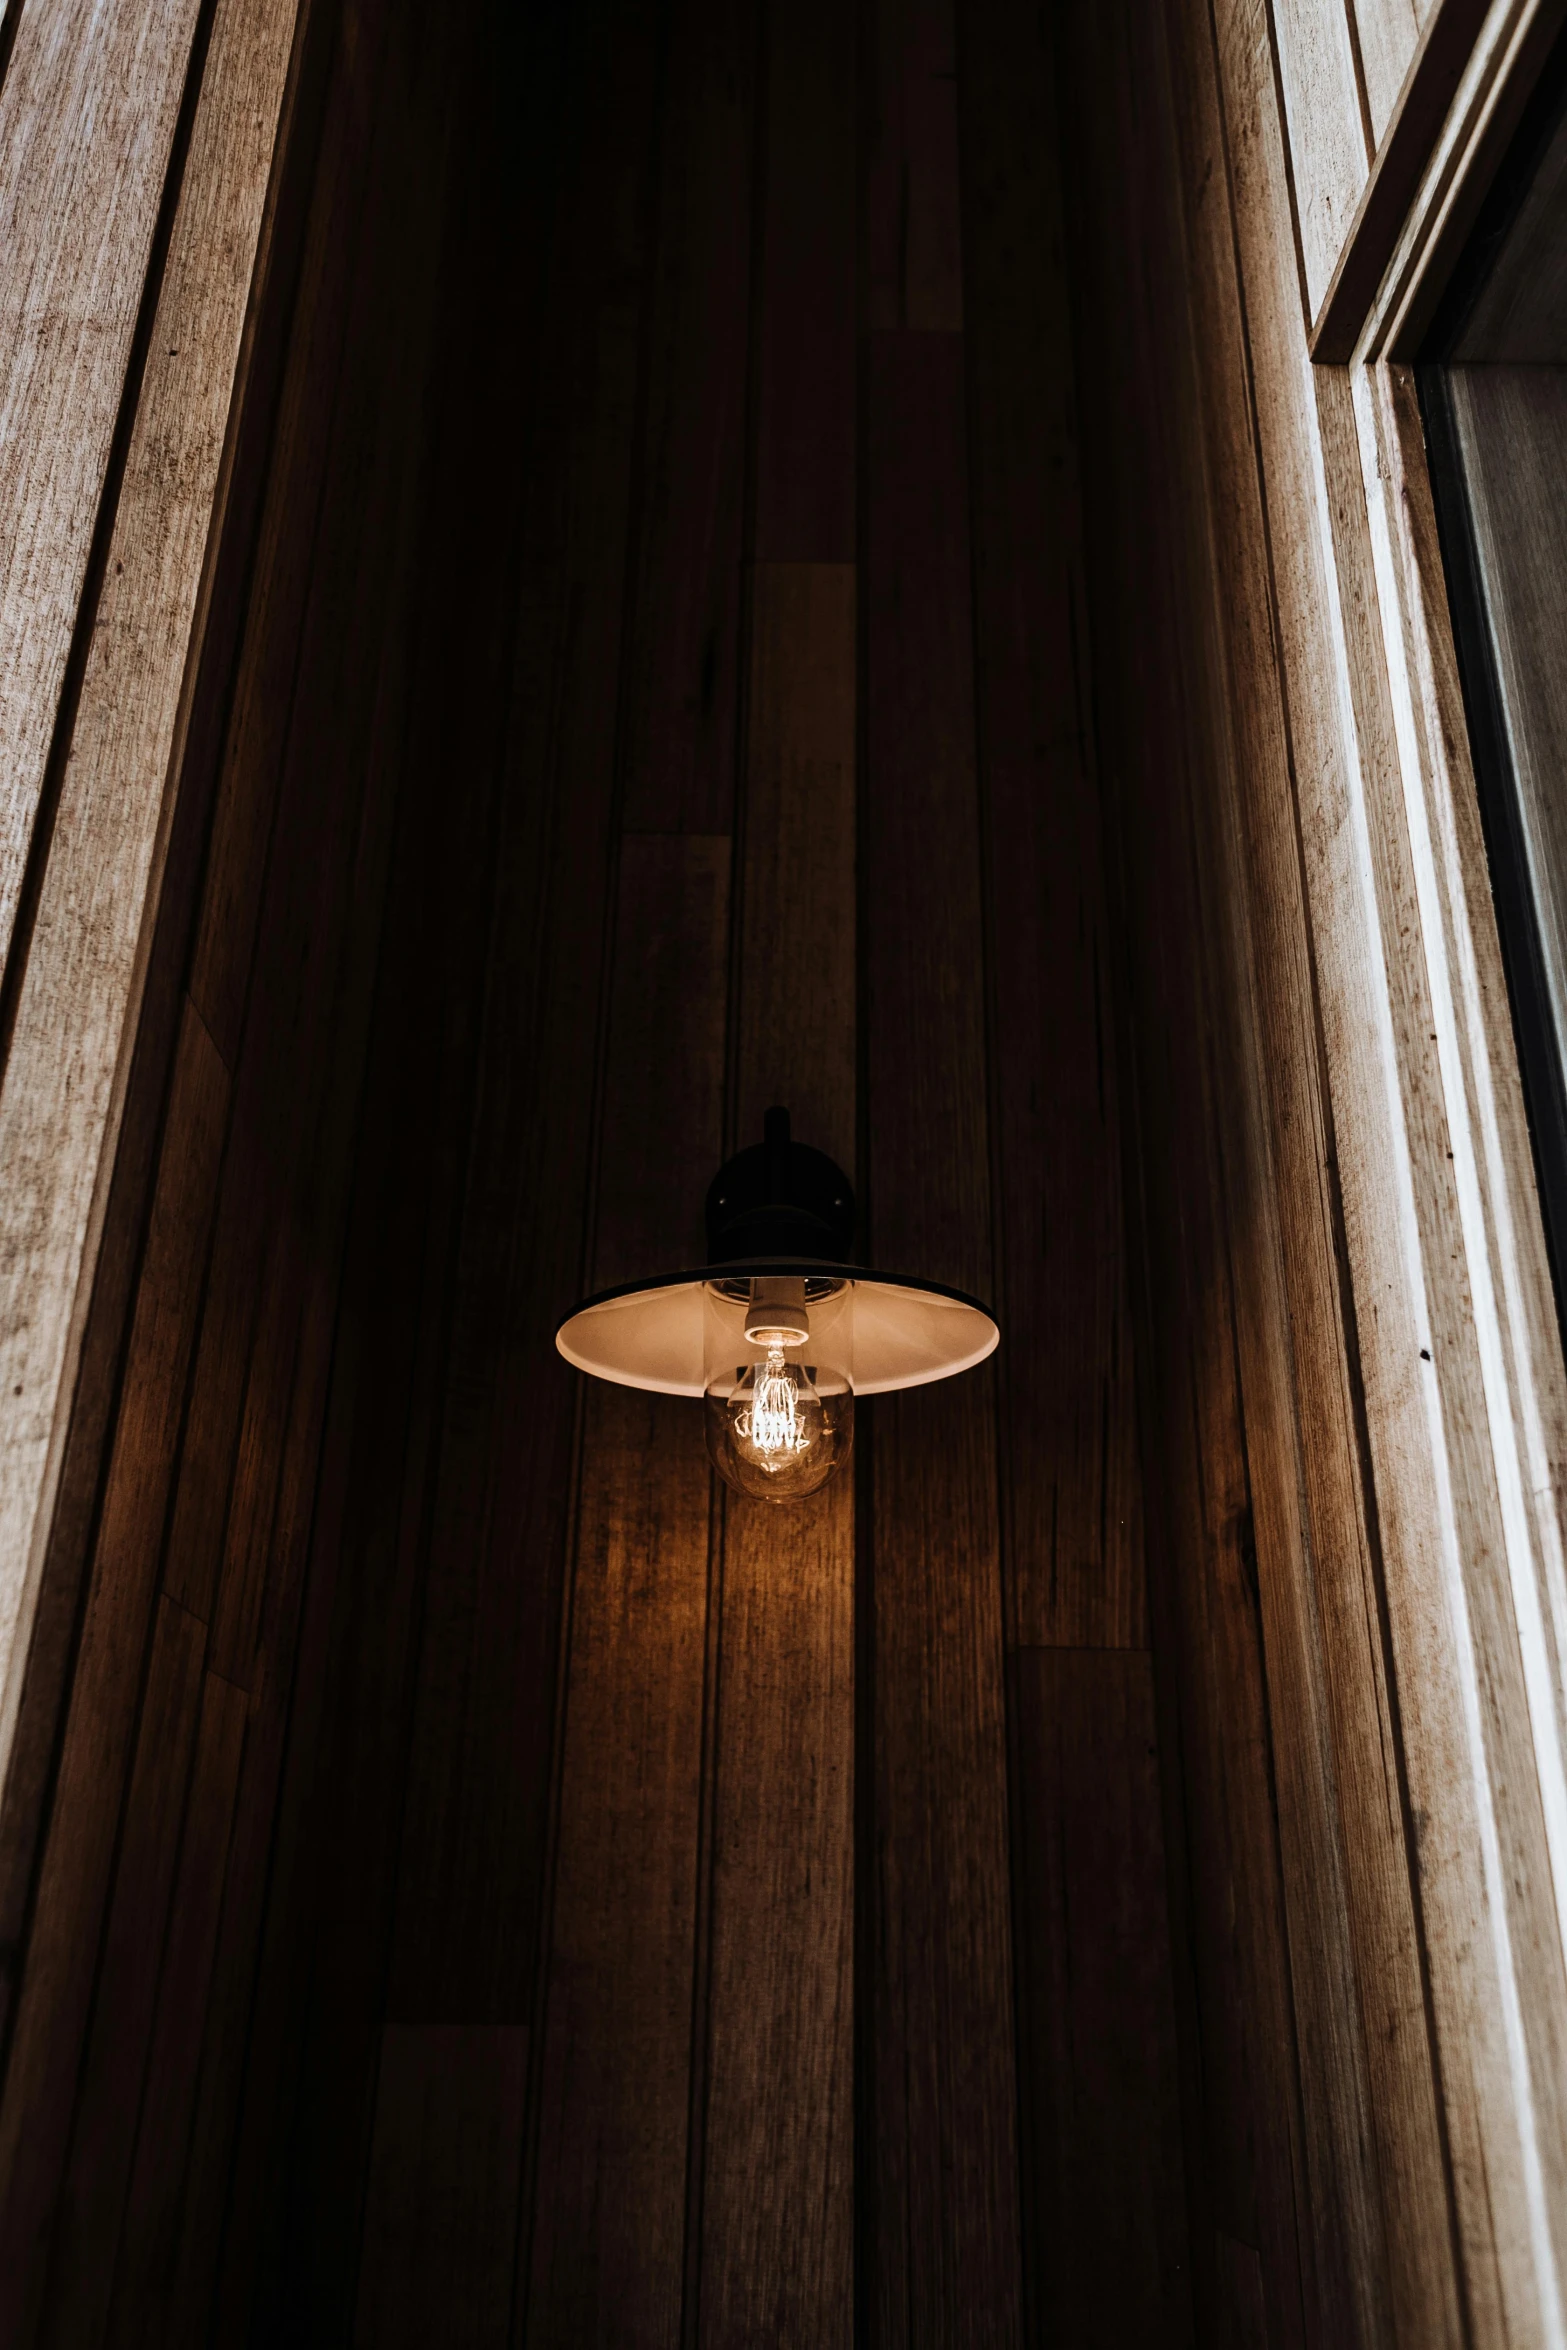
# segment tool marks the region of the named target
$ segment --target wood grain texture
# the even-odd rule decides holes
[[[0,150],[5,157],[0,225],[0,343],[5,355],[0,383],[0,498],[6,514],[0,704],[5,713],[0,741],[0,968],[8,961],[16,913],[131,350],[196,27],[196,0],[170,8],[147,6],[120,13],[106,39],[91,5],[35,9],[18,19],[0,97]],[[63,414],[74,424],[63,448],[53,427]]]
[[[963,264],[960,220],[954,17],[952,0],[878,0],[866,11],[865,42],[869,134],[865,161],[866,315],[872,329],[960,330],[963,322]]]
[[[10,1751],[141,994],[211,568],[226,506],[230,415],[245,378],[244,335],[297,16],[294,0],[272,0],[259,12],[220,6],[213,25],[77,697],[24,973],[13,974],[15,1012],[0,1103],[0,1251],[7,1299],[0,1384],[0,1758]],[[0,956],[5,953],[99,497],[184,78],[194,10],[117,17],[114,42],[94,38],[73,14],[36,12],[12,57],[0,103],[0,137],[20,141],[5,183],[30,198],[0,238],[6,256],[8,381],[0,396],[0,499],[15,522],[8,549],[0,759],[14,804],[0,823]],[[72,415],[68,449],[51,455],[54,417]]]
[[[1560,0],[1496,0],[1470,17],[1462,0],[1446,0],[1461,11],[1449,32],[1442,12],[1427,21],[1433,65],[1440,53],[1460,69],[1450,104],[1440,101],[1440,77],[1423,163],[1393,228],[1391,247],[1366,309],[1355,346],[1366,361],[1415,361],[1494,178],[1567,17]]]
[[[670,10],[661,146],[657,276],[653,299],[628,713],[634,749],[625,778],[625,822],[632,829],[724,833],[732,823],[740,646],[739,578],[746,477],[750,338],[749,307],[760,6],[757,0],[679,0]]]
[[[509,2341],[527,2067],[527,2034],[519,2027],[390,2026],[384,2035],[353,2340],[359,2350],[401,2350],[445,2337],[482,2350],[502,2350]]]
[[[700,1416],[673,1399],[599,1388],[584,1403],[582,1504],[573,1590],[542,2097],[541,2142],[527,2314],[528,2339],[550,2346],[598,2340],[672,2348],[681,2338],[705,1647],[708,1604],[708,1475]]]
[[[655,2346],[680,2340],[686,2257],[686,2195],[710,1593],[710,1485],[701,1418],[676,1399],[594,1387],[583,1400],[577,1551],[571,1589],[555,1886],[550,1930],[537,2189],[527,2319],[530,2337],[550,2345],[601,2337]],[[720,1150],[731,851],[727,837],[627,834],[622,842],[612,1003],[606,1052],[593,1280],[605,1286],[669,1262],[699,1240],[702,1191]]]
[[[1391,123],[1424,27],[1439,11],[1442,0],[1351,0],[1352,26],[1361,62],[1373,157],[1378,156]]]
[[[1245,537],[1234,529],[1216,578],[1233,675],[1248,682],[1232,701],[1234,810],[1218,819],[1237,864],[1236,900],[1249,904],[1253,943],[1237,938],[1236,969],[1253,956],[1256,977],[1226,997],[1253,1004],[1234,1037],[1233,1098],[1266,1103],[1266,1131],[1247,1136],[1237,1116],[1230,1182],[1240,1300],[1238,1318],[1291,1923],[1301,2029],[1303,2092],[1317,2207],[1339,2196],[1347,2210],[1318,2253],[1325,2277],[1335,2272],[1334,2240],[1358,2231],[1362,2247],[1340,2287],[1365,2295],[1368,2280],[1387,2274],[1392,2304],[1384,2316],[1364,2304],[1359,2324],[1413,2341],[1453,2339],[1461,2321],[1453,2287],[1444,2159],[1425,2021],[1420,1926],[1396,1755],[1395,1707],[1380,1620],[1377,1512],[1365,1478],[1343,1297],[1332,1105],[1314,1082],[1320,1016],[1293,806],[1291,709],[1265,692],[1278,620],[1265,488],[1256,475],[1257,418],[1240,391],[1252,362],[1226,222],[1204,223],[1196,283],[1199,348],[1232,354],[1223,382],[1211,378],[1208,450],[1216,496],[1229,515],[1250,517]],[[1189,184],[1196,186],[1220,134],[1189,116]],[[1261,168],[1237,141],[1236,171]],[[1379,2169],[1366,2169],[1359,2147],[1375,2143]]]
[[[820,1495],[788,1511],[726,1493],[714,1773],[698,2338],[705,2343],[850,2344],[854,2329],[853,1926],[853,1483],[840,1475]]]
[[[1095,661],[1095,717],[1107,802],[1114,815],[1116,912],[1127,955],[1123,1042],[1136,1129],[1137,1332],[1151,1608],[1166,1805],[1197,2338],[1224,2338],[1236,2315],[1224,2240],[1244,2241],[1267,2284],[1265,2337],[1281,2343],[1304,2339],[1300,2225],[1294,2199],[1303,2153],[1243,1412],[1237,1377],[1219,1105],[1209,1047],[1214,1014],[1201,946],[1211,927],[1197,889],[1211,851],[1191,830],[1211,752],[1195,731],[1206,647],[1190,623],[1205,607],[1206,480],[1180,439],[1196,429],[1189,341],[1181,310],[1181,215],[1166,193],[1178,160],[1166,55],[1129,11],[1076,12],[1063,54],[1063,86],[1096,92],[1095,103],[1064,118],[1072,247],[1086,327],[1078,355],[1085,482],[1096,486],[1085,550]],[[1100,291],[1126,281],[1135,254],[1136,301],[1104,300]],[[1163,560],[1148,562],[1153,515],[1162,513]],[[1210,195],[1222,219],[1229,193],[1215,172]]]
[[[201,1704],[206,1626],[166,1598],[158,1606],[100,1970],[113,1987],[112,2002],[100,2002],[94,2014],[79,2090],[80,2105],[52,2246],[52,2286],[45,2340],[95,2339],[103,2335],[110,2303],[144,2088]]]
[[[1030,2225],[1035,2244],[1037,2319],[1043,2338],[1131,2346],[1193,2342],[1178,2098],[1175,2026],[1151,1664],[1145,1653],[1049,1648],[1018,1653],[1020,1909],[1038,1971],[1029,2002],[1031,2024],[1024,2073],[1036,2149]]]
[[[622,837],[615,921],[615,959],[592,1265],[593,1287],[610,1287],[657,1267],[702,1262],[705,1188],[720,1157],[732,845],[729,836],[627,833]]]
[[[1370,171],[1375,145],[1350,21],[1353,1],[1276,0],[1266,14],[1259,5],[1226,19],[1219,37],[1246,50],[1253,65],[1269,65],[1268,50],[1274,40],[1287,127],[1294,240],[1299,261],[1301,301],[1308,326],[1320,309]]]
[[[783,1510],[725,1492],[711,1777],[711,1848],[700,2185],[697,2329],[702,2342],[849,2343],[853,2332],[854,1490],[843,1475],[807,1504]],[[753,574],[751,679],[735,971],[734,1140],[751,1140],[770,1101],[787,1102],[799,1137],[852,1163],[855,1138],[855,576],[851,566],[764,564]]]
[[[1312,326],[1311,353],[1317,361],[1341,365],[1351,357],[1399,238],[1448,109],[1468,65],[1486,8],[1486,0],[1433,0],[1385,123],[1377,124],[1374,162]],[[1404,14],[1404,0],[1395,0],[1389,13],[1397,20]],[[1403,23],[1395,22],[1397,41],[1402,44]]]
[[[129,1347],[126,1408],[116,1429],[53,1803],[53,1818],[71,1820],[71,1836],[51,1835],[42,1858],[0,2109],[0,2160],[6,2168],[6,2255],[0,2266],[10,2307],[6,2323],[25,2340],[23,2308],[36,2307],[43,2280],[41,2256],[67,2143],[102,1916],[114,1855],[118,1811],[101,1802],[102,1788],[123,1783],[133,1739],[157,1568],[157,1535],[163,1523],[199,1306],[206,1233],[228,1106],[229,1079],[198,1016],[187,1010]]]
[[[196,2096],[249,1707],[245,1692],[210,1670],[204,1677],[201,1712],[160,1980],[157,2013],[148,2049],[147,2078],[126,2207],[108,2339],[117,2346],[167,2341],[168,2285],[178,2241],[184,2187],[186,2147]]]
[[[967,227],[978,712],[991,1018],[991,1094],[997,1216],[997,1300],[1010,1366],[999,1395],[1004,1448],[1003,1513],[1014,1636],[1024,1644],[1143,1645],[1147,1631],[1122,1178],[1123,1135],[1112,999],[1116,980],[1103,866],[1103,812],[1094,761],[1075,400],[1062,352],[1071,335],[1053,50],[1040,21],[1004,0],[965,11],[961,110]]]
[[[655,29],[643,16],[604,15],[568,88],[592,127],[576,151],[563,139],[555,248],[530,295],[560,322],[550,364],[538,371],[517,488],[520,561],[491,583],[512,640],[505,740],[496,752],[495,907],[486,944],[473,1129],[454,1282],[453,1328],[421,1635],[420,1680],[404,1822],[389,2014],[399,2021],[487,2022],[531,2016],[541,1927],[561,1607],[573,1517],[572,1455],[578,1388],[554,1351],[553,1330],[578,1293],[589,1237],[596,1044],[610,943],[618,701],[602,682],[620,672],[637,414],[638,360],[647,284]],[[480,303],[475,364],[504,414],[521,351],[480,358],[494,328]],[[470,627],[463,588],[481,559],[459,539],[447,593],[459,627]],[[523,217],[538,192],[514,187],[496,193]],[[520,299],[510,330],[525,346],[533,313]],[[608,50],[610,78],[595,75],[596,44]],[[476,276],[492,265],[481,242]]]
[[[887,2339],[934,2342],[968,2326],[1003,2344],[1021,2328],[1001,1609],[993,1386],[989,1372],[877,1405],[874,1432],[875,1967],[869,2072],[872,2213],[866,2294]],[[983,957],[962,346],[956,335],[902,332],[868,338],[865,871],[870,1239],[878,1257],[983,1294],[991,1281],[982,998],[974,982]]]
[[[820,0],[809,6],[770,0],[764,18],[765,107],[756,338],[754,557],[761,563],[852,561],[855,550],[855,469],[857,277],[856,23],[852,14]]]
[[[1238,188],[1239,259],[1246,279],[1260,462],[1267,489],[1282,651],[1295,753],[1304,870],[1358,1330],[1410,1800],[1418,1816],[1432,2003],[1440,2044],[1467,2286],[1483,2308],[1493,2261],[1529,2296],[1542,2291],[1555,2256],[1542,2236],[1514,2230],[1493,2198],[1503,2162],[1559,2171],[1561,2142],[1554,2084],[1561,1942],[1555,1919],[1520,1918],[1484,1961],[1474,1936],[1482,1909],[1499,1932],[1498,1889],[1541,1881],[1523,1852],[1543,1846],[1551,1784],[1515,1744],[1540,1694],[1526,1695],[1531,1643],[1511,1614],[1524,1589],[1503,1590],[1481,1564],[1507,1555],[1473,1311],[1464,1237],[1448,1158],[1453,1110],[1439,1074],[1429,952],[1393,945],[1420,935],[1406,818],[1395,786],[1399,757],[1349,384],[1331,370],[1305,380],[1268,229],[1279,204],[1276,134],[1254,146],[1253,178]],[[1542,2084],[1520,2143],[1515,2099],[1521,2049],[1470,2007],[1479,1967],[1496,1964],[1521,2039],[1534,2039]],[[1462,2136],[1495,2129],[1484,2160],[1493,2184],[1485,2208],[1470,2204]],[[1268,119],[1254,82],[1234,88],[1221,39],[1230,112]],[[1440,1578],[1447,1635],[1413,1595]],[[1455,2099],[1452,2040],[1468,2051],[1469,2083]],[[1331,703],[1310,684],[1330,666],[1340,683]],[[1489,1695],[1482,1703],[1471,1674],[1480,1655]]]
[[[748,733],[736,967],[736,1018],[732,1137],[740,1148],[759,1137],[765,1110],[776,1101],[790,1107],[796,1138],[828,1153],[852,1176],[856,1154],[856,572],[850,565],[763,564],[753,573]]]

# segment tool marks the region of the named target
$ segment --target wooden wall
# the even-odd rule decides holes
[[[1303,155],[1291,106],[1287,14],[1222,3],[1170,11],[1075,11],[1066,42],[1071,87],[1088,94],[1064,125],[1078,275],[1077,347],[1098,737],[1126,975],[1125,1081],[1137,1118],[1139,1314],[1151,1598],[1177,1914],[1196,2301],[1210,2338],[1251,2342],[1526,2342],[1558,2325],[1564,2197],[1557,1816],[1562,1678],[1543,1626],[1561,1557],[1560,1435],[1567,1396],[1412,379],[1400,364],[1307,365],[1311,316],[1297,270]],[[1367,336],[1435,299],[1411,262],[1370,321]]]
[[[34,1672],[35,1796],[16,1833],[17,1984],[1,2116],[8,2337],[21,2341],[472,2341],[1190,2340],[1192,2321],[1123,1199],[1126,1123],[1092,734],[1052,45],[1025,9],[636,7],[424,22],[392,0],[317,7],[300,55],[250,508],[233,553],[235,629],[190,748],[120,1163],[123,1283],[96,1303],[108,1432],[58,1591],[55,1681]],[[997,1298],[1010,1353],[952,1389],[864,1409],[854,1475],[789,1516],[743,1504],[713,1482],[689,1408],[580,1384],[552,1352],[554,1320],[580,1290],[697,1253],[705,1180],[775,1098],[856,1173],[868,1249]]]
[[[9,2344],[615,2343],[1510,2344],[1548,2338],[1566,2179],[1549,1736],[1564,1396],[1409,380],[1306,362],[1334,272],[1362,332],[1382,162],[1457,55],[1456,8],[922,0],[416,10],[405,0],[322,0],[271,31],[273,146],[157,196],[116,363],[154,381],[162,288],[207,283],[179,188],[249,188],[177,610],[165,624],[140,940],[124,946],[111,1176],[71,1209],[92,1298],[58,1319],[61,1412],[20,1428],[45,1545],[8,1602],[31,1627],[0,1834],[6,2041],[0,2120],[0,2330]],[[854,1473],[793,1513],[743,1503],[711,1478],[692,1407],[579,1382],[552,1351],[555,1320],[582,1290],[697,1256],[705,1181],[775,1098],[856,1176],[866,1252],[995,1298],[1004,1351],[969,1379],[861,1407]],[[161,554],[112,530],[169,509],[163,440],[109,392],[95,554],[61,588],[59,716],[25,877],[0,1129],[49,1033],[50,909],[73,889],[73,775],[123,779],[130,751],[90,751]],[[192,18],[164,156],[194,154],[230,17]]]

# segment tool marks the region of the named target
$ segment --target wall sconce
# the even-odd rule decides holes
[[[847,1263],[855,1225],[854,1193],[842,1171],[823,1153],[792,1141],[788,1111],[768,1110],[762,1143],[742,1151],[720,1168],[705,1201],[709,1264],[603,1292],[577,1305],[557,1329],[556,1346],[567,1361],[591,1375],[643,1390],[704,1398],[708,1452],[723,1477],[740,1492],[781,1503],[816,1492],[850,1455],[855,1397],[923,1385],[973,1367],[995,1350],[1000,1333],[988,1309],[958,1291],[921,1279],[873,1273]]]

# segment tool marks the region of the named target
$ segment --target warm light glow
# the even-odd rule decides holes
[[[709,1451],[724,1478],[744,1494],[774,1502],[794,1501],[816,1492],[845,1460],[852,1444],[853,1399],[847,1352],[851,1331],[847,1285],[817,1279],[815,1301],[808,1306],[806,1278],[784,1273],[710,1284],[707,1389]]]
[[[753,1461],[771,1475],[802,1465],[804,1456],[822,1440],[823,1409],[806,1372],[786,1362],[782,1338],[775,1338],[762,1365],[749,1368],[734,1389],[729,1406],[732,1445],[742,1457]]]

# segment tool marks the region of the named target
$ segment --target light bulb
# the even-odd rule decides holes
[[[840,1370],[829,1370],[827,1397],[818,1388],[818,1368],[804,1359],[811,1338],[803,1278],[797,1276],[759,1276],[750,1282],[741,1343],[757,1350],[755,1359],[737,1366],[731,1388],[710,1377],[707,1395],[709,1451],[723,1475],[744,1494],[777,1502],[797,1500],[817,1491],[846,1457],[852,1444],[852,1390]]]

